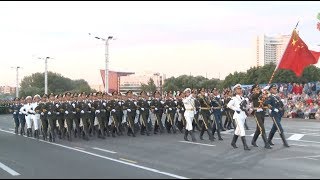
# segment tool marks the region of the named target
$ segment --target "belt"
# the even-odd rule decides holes
[[[223,107],[213,107],[213,109],[221,109]]]
[[[211,108],[202,107],[199,109],[206,110],[210,110]]]
[[[184,109],[186,110],[193,111],[195,110],[192,108],[188,109]]]

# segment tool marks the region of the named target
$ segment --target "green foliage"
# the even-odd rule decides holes
[[[155,84],[153,79],[151,77],[148,82],[148,84],[143,84],[142,82],[141,86],[141,90],[144,91],[151,93],[153,93],[157,88]]]
[[[245,72],[237,72],[237,71],[226,76],[224,80],[222,81],[215,79],[208,79],[201,76],[194,77],[186,75],[182,75],[176,78],[172,77],[165,80],[163,87],[164,91],[173,90],[183,90],[188,87],[193,88],[197,88],[197,89],[201,88],[212,89],[215,87],[220,89],[230,87],[238,83],[243,84],[252,84],[256,83],[261,84],[267,84],[269,81],[273,73],[276,66],[275,64],[268,64],[261,67],[252,67]],[[297,77],[291,70],[279,69],[276,72],[272,82],[282,83],[286,83],[293,82],[302,83],[314,81],[318,81],[320,78],[320,69],[313,65],[312,65],[305,68],[302,77]]]
[[[72,80],[69,78],[64,77],[61,75],[56,73],[50,72],[48,72],[48,94],[52,93],[56,94],[65,93],[66,91],[77,92],[77,93],[84,92],[92,92],[92,91],[89,85],[86,81],[82,79],[78,80]],[[36,94],[42,95],[44,92],[44,73],[34,73],[34,74],[24,77],[24,78],[21,82],[21,86],[19,94],[24,97],[30,95],[32,96]]]

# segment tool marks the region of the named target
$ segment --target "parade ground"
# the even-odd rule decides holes
[[[197,142],[183,141],[183,133],[170,134],[166,133],[148,136],[143,136],[138,133],[136,138],[125,135],[117,137],[108,137],[103,140],[92,136],[89,141],[73,138],[71,142],[57,138],[55,143],[50,142],[36,139],[14,134],[12,115],[0,115],[0,179],[9,178],[131,178],[139,179],[152,178],[194,178],[198,179],[209,178],[223,178],[227,179],[250,178],[320,178],[320,120],[291,119],[283,118],[282,123],[290,148],[284,147],[278,133],[275,134],[273,150],[264,149],[264,144],[260,136],[257,142],[259,147],[252,147],[251,141],[256,124],[252,117],[248,118],[247,142],[252,151],[244,151],[241,139],[237,141],[238,149],[234,149],[230,146],[233,130],[222,131],[223,142],[217,140],[210,142],[205,132],[203,141],[199,140],[199,132],[196,131]],[[273,123],[270,118],[266,117],[266,125],[267,135]]]

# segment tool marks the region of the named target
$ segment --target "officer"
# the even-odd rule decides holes
[[[181,92],[179,92],[179,94],[177,96],[177,115],[178,113],[177,122],[178,126],[177,126],[180,132],[183,133],[183,127],[184,129],[186,125],[186,121],[184,115],[185,110],[184,105],[182,100],[183,100],[184,97],[185,99],[185,93]]]
[[[57,117],[56,113],[57,109],[55,100],[55,96],[52,92],[49,96],[49,102],[47,102],[46,107],[47,112],[48,124],[49,142],[55,142],[55,136]],[[43,111],[44,112],[46,112],[44,108]]]
[[[283,115],[284,105],[279,96],[277,96],[278,90],[276,89],[278,89],[276,84],[272,84],[269,88],[269,90],[271,94],[268,98],[265,103],[266,104],[270,106],[271,114],[272,115],[270,115],[273,121],[273,125],[269,133],[268,139],[268,143],[271,145],[275,145],[272,143],[272,139],[276,131],[278,130],[279,133],[285,147],[290,147],[287,142],[284,135],[284,131],[280,122]]]
[[[32,121],[31,117],[32,111],[31,113],[32,105],[32,98],[31,96],[27,96],[25,100],[26,100],[25,104],[21,107],[20,111],[24,116],[25,114],[25,118],[27,127],[27,137],[33,136],[32,135],[32,129],[31,122],[32,124],[31,119]]]
[[[235,111],[234,116],[233,114],[233,119],[235,119],[236,125],[237,125],[235,129],[233,138],[231,144],[234,147],[232,148],[237,148],[236,143],[238,136],[241,136],[241,138],[244,148],[244,150],[250,150],[247,145],[245,135],[244,123],[247,116],[244,109],[239,105],[246,99],[242,96],[242,89],[241,84],[237,84],[233,87],[233,91],[235,91],[236,95],[232,97],[232,98],[227,105],[227,107]]]
[[[89,139],[89,127],[90,123],[89,119],[90,113],[89,115],[90,107],[88,106],[88,102],[86,92],[82,92],[80,96],[81,96],[81,101],[79,102],[80,116],[81,120],[80,124],[82,125],[82,137],[83,139],[88,141]]]
[[[112,94],[112,96],[110,102],[110,107],[111,111],[110,114],[110,118],[112,121],[112,137],[116,137],[115,134],[116,132],[118,136],[119,136],[123,134],[120,128],[119,127],[121,123],[121,119],[122,103],[118,98],[118,94],[117,91],[114,91]]]
[[[232,91],[228,89],[225,92],[224,98],[225,98],[224,102],[224,106],[225,110],[226,118],[224,125],[224,127],[228,129],[229,130],[234,128],[235,127],[233,118],[232,118],[234,111],[231,109],[227,107],[228,102],[231,100],[232,96]]]
[[[215,120],[213,126],[212,131],[213,137],[217,129],[218,139],[220,140],[224,140],[221,137],[220,131],[221,131],[222,112],[223,111],[222,107],[223,105],[220,97],[219,92],[217,89],[213,89],[212,94],[213,92],[213,96],[211,100],[211,105]]]
[[[254,117],[256,121],[257,125],[256,130],[252,139],[252,140],[251,144],[255,147],[258,147],[256,143],[258,137],[259,137],[260,134],[265,144],[265,148],[268,149],[272,149],[267,141],[264,124],[265,110],[268,108],[265,106],[265,102],[267,97],[262,92],[260,88],[257,84],[256,84],[252,86],[251,91],[251,101],[252,99]]]
[[[201,110],[200,109],[201,106],[199,101],[198,98],[196,98],[194,99],[195,105],[195,113],[193,121],[193,131],[194,133],[196,128],[199,131],[201,131],[202,123],[201,125],[199,117],[200,113]],[[196,97],[198,96],[198,91],[197,89],[193,89],[192,92],[193,96]]]
[[[65,96],[65,100],[67,100],[63,103],[64,115],[65,121],[67,126],[66,133],[68,142],[72,140],[72,136],[74,133],[73,126],[73,122],[75,118],[75,106],[71,105],[74,103],[71,100],[71,94],[70,92],[66,92],[64,96]]]
[[[106,135],[105,130],[105,109],[103,105],[102,96],[102,92],[97,92],[94,97],[94,102],[93,102],[95,109],[95,115],[98,122],[98,126],[96,127],[97,133],[97,137],[103,139],[105,139]]]

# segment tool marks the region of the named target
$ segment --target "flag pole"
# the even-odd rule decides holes
[[[268,87],[270,85],[274,77],[280,63],[280,60],[277,64],[277,65],[271,76],[271,77],[268,83]],[[295,31],[300,21],[298,21],[294,29]],[[289,42],[287,46],[291,43]]]

